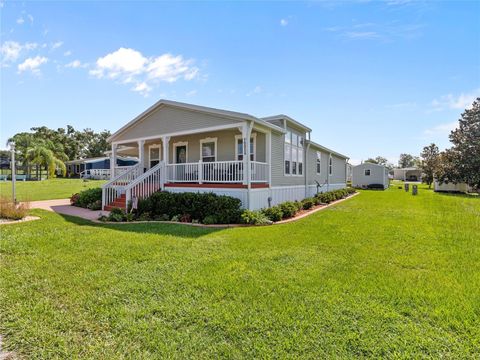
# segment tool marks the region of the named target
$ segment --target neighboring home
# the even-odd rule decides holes
[[[242,201],[242,206],[249,209],[259,209],[290,200],[300,200],[320,192],[346,187],[346,171],[347,157],[310,140],[311,129],[286,115],[279,115],[263,118],[258,118],[248,114],[170,101],[161,100],[117,131],[107,140],[112,144],[111,158],[116,159],[120,153],[139,157],[140,164],[127,171],[111,167],[112,180],[103,186],[103,204],[109,208],[113,206],[124,206],[132,199],[146,197],[159,189],[173,192],[209,192],[236,197]]]
[[[388,174],[389,170],[383,165],[365,162],[359,165],[353,167],[352,172],[352,186],[356,188],[361,188],[378,187],[383,186],[383,189],[387,189],[389,186],[389,179]]]
[[[346,169],[347,175],[347,183],[351,183],[352,181],[352,177],[353,165],[349,163],[347,163],[347,171]]]
[[[411,167],[409,168],[396,169],[392,170],[394,171],[393,179],[396,180],[421,182],[422,177],[422,173],[421,169],[415,167]]]
[[[437,192],[460,192],[465,193],[471,191],[471,188],[465,183],[452,183],[454,182],[440,184],[436,179],[434,182],[434,191]]]
[[[110,157],[98,157],[96,158],[79,159],[66,162],[67,172],[67,177],[76,177],[94,179],[110,179]],[[129,167],[137,164],[139,159],[132,157],[127,157],[123,156],[121,157],[117,157],[117,167]]]

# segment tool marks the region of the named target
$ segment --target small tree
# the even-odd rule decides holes
[[[424,147],[421,156],[422,161],[421,164],[421,168],[423,172],[423,181],[428,184],[430,188],[433,181],[435,172],[438,166],[439,158],[439,150],[437,146],[433,143],[428,146]]]
[[[401,156],[400,157],[398,163],[398,167],[400,168],[404,168],[411,167],[415,166],[415,157],[409,154],[403,153],[399,155]]]

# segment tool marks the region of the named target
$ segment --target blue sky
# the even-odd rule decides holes
[[[0,147],[4,148],[7,137],[35,126],[63,127],[70,124],[77,128],[109,129],[113,132],[161,98],[238,111],[260,116],[284,113],[313,128],[313,140],[350,156],[354,163],[371,156],[382,155],[395,162],[401,152],[418,154],[424,145],[434,141],[442,148],[448,146],[448,135],[465,107],[480,93],[480,1],[428,2],[397,0],[381,2],[364,0],[349,2],[180,2],[17,2],[1,1],[1,110]]]

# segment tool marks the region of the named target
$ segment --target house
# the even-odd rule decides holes
[[[352,172],[352,186],[358,188],[363,188],[374,187],[375,185],[379,185],[383,186],[383,189],[387,189],[389,186],[389,179],[388,174],[389,170],[383,165],[365,162],[359,165],[353,167]]]
[[[347,162],[347,168],[346,173],[347,171],[347,178],[346,176],[347,183],[351,183],[352,181],[352,177],[353,165]]]
[[[422,173],[421,169],[414,167],[410,167],[408,168],[394,169],[394,173],[393,178],[394,180],[411,181],[417,181],[421,182],[422,177]]]
[[[451,182],[447,183],[439,183],[436,179],[434,182],[434,191],[437,192],[458,192],[465,193],[470,191],[471,189],[468,184],[464,183],[455,183]]]
[[[285,115],[281,115],[259,118],[248,114],[165,100],[160,100],[155,104],[114,133],[108,140],[111,145],[111,164],[115,164],[119,155],[138,156],[139,164],[126,169],[111,166],[111,181],[103,186],[103,204],[106,210],[112,207],[124,207],[132,200],[145,197],[158,190],[166,190],[172,192],[208,192],[240,198],[245,209],[259,209],[290,200],[300,200],[320,192],[346,187],[346,166],[348,157],[310,140],[311,128]]]
[[[75,177],[95,179],[110,179],[110,157],[97,157],[93,158],[79,159],[66,162],[67,173],[67,177]],[[117,167],[129,167],[138,163],[138,159],[133,157],[123,156],[121,157],[117,157]]]

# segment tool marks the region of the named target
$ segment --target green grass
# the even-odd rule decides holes
[[[385,191],[365,191],[354,198],[294,223],[267,227],[216,230],[157,224],[102,225],[42,211],[33,211],[43,219],[34,222],[2,226],[0,284],[0,334],[4,335],[6,348],[31,358],[232,358],[355,358],[359,357],[392,358],[477,358],[480,353],[480,198],[436,194],[421,187],[419,196],[395,188]]]
[[[17,200],[22,201],[30,201],[68,198],[73,194],[88,188],[99,187],[106,181],[102,180],[92,180],[84,181],[80,179],[65,179],[55,178],[53,179],[38,181],[16,181],[16,190]],[[12,181],[0,181],[0,195],[5,196],[11,196],[12,192]]]

